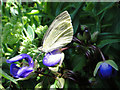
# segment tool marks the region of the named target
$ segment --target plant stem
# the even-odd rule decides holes
[[[80,40],[77,38],[73,36],[73,40],[74,42],[78,42],[82,45],[84,45],[84,43]]]
[[[99,51],[103,60],[104,62],[105,60],[105,58],[101,50],[98,48]]]
[[[70,47],[64,47],[66,48],[61,48],[60,50],[61,52],[69,48]]]
[[[35,71],[35,73],[45,75],[43,76],[51,77],[55,79],[57,78],[55,77],[54,77],[48,74],[45,74],[41,72]]]
[[[90,46],[94,48],[94,49],[98,49],[100,53],[103,60],[104,62],[105,60],[105,58],[101,50],[99,50],[101,49],[93,45]]]

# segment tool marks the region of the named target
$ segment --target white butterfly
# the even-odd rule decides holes
[[[73,27],[71,22],[71,18],[68,12],[66,11],[63,12],[54,19],[54,20],[48,29],[45,35],[44,35],[42,47],[38,48],[41,50],[46,53],[53,51],[53,50],[61,48],[65,46],[72,41],[73,35]]]

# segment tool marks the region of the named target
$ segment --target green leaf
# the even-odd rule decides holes
[[[92,11],[93,7],[94,9],[94,4],[91,2],[86,2],[86,6],[87,5],[84,9],[86,11]]]
[[[73,62],[72,63],[74,67],[73,68],[74,73],[76,71],[78,71],[83,72],[83,68],[86,64],[86,60],[84,56],[80,55],[82,56],[78,55],[77,55],[73,56],[73,57],[75,61]],[[79,57],[79,58],[78,59],[78,57]]]
[[[42,82],[38,83],[35,87],[35,89],[38,88],[42,88]]]
[[[32,10],[32,11],[26,14],[30,15],[39,14],[39,10]]]
[[[11,14],[14,15],[18,14],[17,8],[16,10],[15,7],[10,7]]]
[[[113,3],[104,3],[105,5],[106,6],[101,8],[104,8],[98,12],[97,15],[101,14],[103,12],[111,7],[112,7],[115,2],[111,2]],[[101,4],[101,6],[102,6],[102,5]],[[104,5],[103,4],[103,6],[104,6]]]
[[[0,88],[1,90],[5,90],[5,88],[1,85],[3,84],[0,84]]]
[[[51,89],[55,88],[53,89],[56,90],[56,88],[54,84],[53,83],[50,87]]]
[[[108,39],[100,41],[98,45],[96,45],[100,48],[104,47],[105,45],[115,43],[120,42],[120,39]]]
[[[38,16],[36,15],[35,14],[34,19],[38,22],[36,23],[40,24],[40,20]]]
[[[54,84],[51,85],[50,88],[63,88],[65,83],[65,82],[64,78],[60,78],[58,76],[56,80],[55,80]]]
[[[106,60],[108,61],[104,61],[113,67],[114,69],[118,71],[118,67],[116,63],[112,60]]]
[[[97,31],[95,32],[91,35],[91,40],[92,42],[96,42],[98,37],[99,32]]]
[[[34,32],[31,26],[29,25],[28,24],[27,31],[27,36],[30,40],[31,38],[31,42],[34,38]]]
[[[57,82],[56,83],[57,87],[59,88],[63,88],[65,83],[65,82],[64,78],[58,78]]]
[[[96,76],[98,70],[100,66],[103,62],[103,61],[99,62],[98,62],[96,66],[94,71],[93,76]]]
[[[0,68],[0,75],[9,80],[16,84],[18,84],[14,78],[10,76],[6,73]]]

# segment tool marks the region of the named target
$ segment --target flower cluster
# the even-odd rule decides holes
[[[21,54],[19,55],[7,60],[6,62],[9,63],[11,63],[10,69],[10,73],[16,78],[25,78],[26,77],[33,71],[34,63],[31,57],[27,54]],[[17,64],[13,63],[18,61],[24,59],[28,62],[29,66],[18,67]]]

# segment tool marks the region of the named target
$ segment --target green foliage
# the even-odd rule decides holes
[[[36,0],[36,2],[17,2],[17,0],[7,0],[7,2],[2,2],[2,34],[1,38],[2,42],[1,55],[3,57],[0,63],[5,68],[0,69],[0,74],[2,77],[2,87],[0,83],[0,88],[14,88],[18,89],[17,86],[20,86],[20,89],[28,88],[32,89],[41,88],[65,88],[63,89],[70,88],[80,88],[78,89],[85,88],[104,88],[108,87],[111,88],[115,88],[119,87],[120,82],[119,71],[118,71],[118,75],[114,79],[113,86],[108,80],[102,80],[96,75],[99,67],[102,63],[102,59],[100,54],[98,48],[102,51],[104,55],[106,60],[105,62],[109,64],[117,70],[119,69],[120,62],[120,58],[119,54],[120,50],[120,16],[119,18],[120,12],[119,3],[109,2],[71,2],[41,2],[40,0]],[[64,51],[65,57],[62,66],[57,71],[59,72],[53,72],[47,67],[42,64],[42,60],[45,54],[40,51],[39,52],[37,48],[41,46],[43,37],[48,28],[56,16],[67,9],[72,19],[72,23],[74,30],[74,36],[78,38],[80,41],[68,45],[69,49]],[[7,60],[17,55],[24,53],[29,54],[33,58],[33,62],[34,61],[38,62],[35,65],[36,70],[39,70],[39,73],[36,74],[36,76],[31,76],[31,78],[27,80],[19,81],[10,76],[9,69],[9,64],[3,63]],[[86,34],[85,32],[86,26],[89,32]],[[92,76],[97,76],[92,80],[90,79],[94,77]],[[92,81],[88,83],[89,79]],[[93,44],[96,48],[92,47]],[[10,82],[14,82],[11,85]],[[55,66],[51,68],[56,68]]]
[[[2,32],[3,39],[2,37],[3,41],[2,39],[3,43],[6,43],[12,45],[18,42],[21,36],[21,30],[22,32],[21,27],[21,23],[17,22],[15,25],[10,22],[11,23],[7,22],[9,23],[6,23],[3,29],[3,34]],[[18,27],[18,25],[19,25],[19,26]]]
[[[106,60],[108,61],[104,61],[113,67],[114,69],[118,71],[118,67],[114,61],[112,60]]]
[[[57,78],[57,81],[56,79],[54,84],[50,86],[51,90],[53,88],[63,88],[64,86],[65,80],[62,78]]]
[[[43,26],[41,25],[38,27],[37,28],[35,31],[37,35],[40,39],[41,41],[42,39],[44,35],[44,34],[48,28],[48,26],[47,25]]]
[[[10,76],[1,69],[0,70],[0,75],[9,80],[15,83],[16,84],[18,84],[14,78]]]
[[[32,41],[34,39],[35,35],[33,30],[31,26],[29,24],[27,28],[27,33],[26,33],[28,38]]]
[[[98,62],[96,66],[94,71],[93,76],[96,76],[98,70],[100,66],[103,62],[101,61],[102,62]]]

